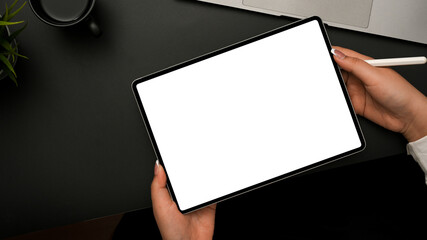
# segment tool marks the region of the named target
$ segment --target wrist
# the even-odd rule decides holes
[[[423,101],[419,104],[416,106],[418,106],[415,112],[415,113],[411,119],[412,119],[408,124],[404,132],[403,131],[403,135],[408,141],[409,142],[413,142],[418,140],[422,138],[427,135],[427,98],[424,97]]]
[[[420,128],[418,128],[414,127],[414,130],[403,134],[405,138],[406,138],[408,142],[413,142],[418,140],[424,137],[425,136],[427,136],[427,128],[423,128],[425,129],[423,130]],[[418,130],[419,129],[421,130]]]

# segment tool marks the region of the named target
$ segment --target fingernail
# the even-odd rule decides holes
[[[337,58],[342,60],[343,59],[347,56],[346,55],[340,51],[336,49],[331,49],[331,53],[337,57]]]
[[[159,171],[159,160],[156,160],[155,165],[154,175],[157,175]]]

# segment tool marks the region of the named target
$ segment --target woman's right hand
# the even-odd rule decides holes
[[[402,133],[409,142],[415,141],[427,135],[427,98],[400,75],[392,69],[388,68],[373,67],[364,61],[371,58],[348,49],[333,46],[334,50],[334,58],[337,64],[341,67],[343,77],[345,82],[356,113],[368,119],[389,130]],[[427,76],[423,77],[427,80]]]

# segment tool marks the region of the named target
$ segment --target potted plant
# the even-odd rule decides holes
[[[6,9],[4,13],[0,17],[0,81],[4,78],[8,77],[13,80],[17,87],[18,84],[16,79],[17,75],[14,69],[14,66],[16,62],[18,57],[28,59],[28,58],[18,53],[18,47],[17,43],[16,38],[25,28],[27,24],[25,23],[22,27],[17,30],[13,32],[10,31],[9,26],[14,25],[21,24],[25,22],[23,21],[12,22],[11,20],[15,15],[19,13],[26,4],[25,1],[18,9],[14,10],[19,0],[16,0],[8,7],[6,3]]]

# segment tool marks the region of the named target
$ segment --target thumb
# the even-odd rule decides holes
[[[362,81],[366,85],[374,85],[377,83],[376,79],[380,79],[381,74],[376,67],[372,66],[363,60],[359,58],[346,55],[341,51],[337,49],[333,48],[331,51],[337,64],[344,70],[354,75]]]
[[[154,210],[161,208],[163,206],[169,205],[173,203],[173,201],[170,196],[169,192],[166,186],[167,178],[164,170],[162,166],[160,165],[158,160],[157,159],[155,166],[155,172],[153,180],[151,186],[151,195],[153,207]]]

